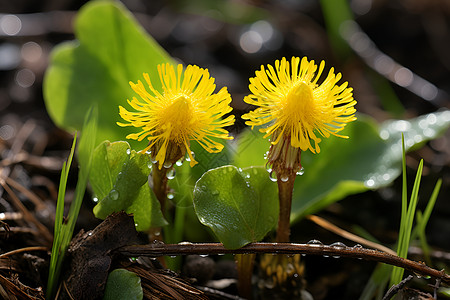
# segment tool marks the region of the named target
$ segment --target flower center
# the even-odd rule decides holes
[[[171,129],[170,139],[179,142],[184,138],[190,134],[191,130],[191,126],[193,116],[192,107],[190,101],[183,95],[176,98],[169,106],[165,108],[160,119],[162,127],[169,128]]]
[[[291,115],[288,119],[292,120],[296,123],[305,118],[307,118],[313,113],[314,107],[314,100],[312,88],[304,82],[300,82],[295,85],[289,92],[286,98],[286,103],[284,109],[286,114]]]

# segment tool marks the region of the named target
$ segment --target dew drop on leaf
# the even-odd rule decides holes
[[[115,200],[117,200],[119,197],[119,192],[116,190],[114,189],[110,191],[109,195],[110,199]]]

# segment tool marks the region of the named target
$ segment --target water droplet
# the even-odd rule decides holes
[[[154,165],[155,164],[158,162],[155,157],[151,156],[150,159],[151,157],[151,161]]]
[[[313,240],[308,241],[307,244],[308,245],[315,247],[323,247],[323,243],[321,241],[313,239]]]
[[[134,227],[138,227],[139,226],[138,223],[133,224],[136,226]]]
[[[151,258],[149,259],[154,261],[158,258],[154,257],[150,257]]]
[[[114,189],[110,191],[109,196],[112,200],[117,200],[119,197],[119,192],[116,190]]]
[[[323,255],[324,258],[329,258],[329,255]]]
[[[186,153],[185,160],[189,162],[191,161],[191,160],[190,156]],[[195,160],[195,153],[191,151],[191,155]]]
[[[289,180],[289,176],[288,175],[285,175],[281,176],[280,180],[283,182],[287,182]]]
[[[199,256],[203,258],[208,257],[208,254],[200,254]]]
[[[169,170],[168,171],[166,174],[167,179],[169,179],[170,180],[175,178],[176,172],[174,168],[173,168]]]
[[[175,196],[174,193],[169,192],[167,195],[167,198],[170,200],[174,199]]]
[[[330,245],[330,247],[332,247],[336,249],[344,249],[348,247],[343,243],[341,242],[336,242]]]
[[[267,171],[268,172],[270,172],[268,173],[272,172],[272,169],[270,165],[268,163],[267,165],[266,163],[265,168]]]
[[[180,245],[192,245],[192,242],[184,241],[182,242],[177,243]]]
[[[357,244],[353,246],[353,248],[358,249],[363,249],[363,246],[359,244]]]
[[[93,200],[93,202],[97,203],[99,200],[97,197],[94,197]]]
[[[147,165],[148,168],[151,169],[152,169],[153,165],[152,161],[151,163],[150,161]]]
[[[164,161],[163,167],[167,169],[171,168],[172,167],[172,163],[166,161],[165,163]]]
[[[176,166],[177,166],[179,167],[183,165],[183,160],[181,159],[176,162]]]
[[[89,231],[88,236],[92,236],[92,234],[94,233],[90,232]]]
[[[176,255],[170,255],[169,257],[173,259],[177,257]]]
[[[336,258],[340,258],[340,256],[338,255],[334,255],[331,257]]]
[[[250,174],[246,174],[245,177],[246,179],[250,179],[251,175],[250,177]]]
[[[269,177],[271,181],[276,182],[277,180],[277,176],[276,174],[272,169],[269,174]]]
[[[301,168],[297,173],[296,171],[296,175],[300,176],[304,174],[304,169],[302,166]]]
[[[267,151],[264,155],[264,159],[267,159],[269,154],[269,151]]]
[[[127,149],[126,152],[127,155],[130,155],[131,153],[131,149]]]

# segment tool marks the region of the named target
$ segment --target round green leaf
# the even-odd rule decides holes
[[[139,300],[143,299],[143,292],[141,284],[141,280],[139,276],[134,273],[124,269],[115,269],[109,274],[106,285],[103,300],[120,300],[124,299],[135,300]]]
[[[265,169],[261,167],[252,167],[241,170],[233,166],[223,166],[206,172],[197,182],[194,189],[194,207],[200,222],[211,228],[225,247],[233,249],[239,248],[251,242],[260,241],[275,225],[277,221],[279,208],[278,204],[277,185],[270,180]]]

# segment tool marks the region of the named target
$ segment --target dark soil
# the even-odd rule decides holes
[[[393,117],[408,118],[450,107],[450,3],[446,0],[423,1],[419,0],[384,1],[380,0],[352,0],[356,21],[381,51],[416,74],[436,85],[439,90],[439,101],[428,101],[402,87],[387,81],[367,66],[363,59],[353,52],[342,58],[332,51],[318,1],[252,1],[248,3],[267,10],[270,23],[275,31],[275,38],[262,45],[262,50],[255,53],[246,53],[240,45],[240,40],[249,28],[249,24],[216,22],[203,16],[184,12],[177,1],[159,1],[123,0],[124,4],[134,13],[142,24],[171,55],[184,62],[209,68],[218,86],[227,86],[234,99],[233,105],[238,116],[248,108],[241,100],[247,92],[248,79],[261,64],[272,63],[276,58],[305,55],[316,60],[325,60],[343,74],[353,88],[358,111],[370,115],[379,122]],[[1,1],[0,9],[0,184],[0,299],[43,299],[46,285],[60,170],[69,152],[73,136],[55,127],[46,112],[42,94],[42,82],[51,49],[60,42],[74,38],[71,24],[72,18],[85,1],[21,1]],[[433,266],[438,269],[448,268],[450,245],[450,166],[450,131],[444,136],[428,143],[421,149],[407,155],[408,177],[413,178],[420,158],[424,158],[424,175],[421,186],[419,209],[423,210],[438,178],[444,179],[441,192],[427,228],[427,239],[433,251]],[[319,215],[349,231],[359,225],[385,245],[393,245],[397,239],[401,202],[401,182],[397,179],[391,187],[352,196],[322,211]],[[233,261],[213,256],[197,263],[185,262],[200,270],[196,273],[188,268],[185,273],[203,282],[228,278],[227,288],[215,292],[202,286],[195,288],[154,262],[143,259],[142,268],[134,271],[142,277],[146,297],[153,295],[166,299],[202,298],[229,299],[227,295],[236,294],[235,273]],[[375,263],[352,259],[336,259],[308,256],[304,258],[306,287],[315,299],[357,299],[373,271]],[[303,220],[292,228],[292,240],[300,242],[316,239],[328,244],[338,241],[351,244],[343,238],[327,231],[307,220]],[[87,195],[74,233],[91,231],[101,222],[92,215],[93,204]],[[377,91],[381,81],[394,91],[406,111],[399,114],[392,111]],[[5,35],[1,14],[16,14],[22,20],[22,29],[17,35]],[[114,261],[103,252],[94,252],[100,258],[103,275],[111,267],[125,267],[133,270],[135,266],[122,258]],[[415,280],[407,285],[432,294],[434,282]],[[78,272],[73,268],[68,268],[63,277],[83,280],[82,273],[101,274],[93,270]],[[66,201],[70,203],[76,181],[76,163],[72,169]],[[420,249],[412,247],[411,258],[423,260]],[[172,294],[173,289],[183,287],[187,294]],[[215,267],[217,274],[200,271]],[[18,253],[5,256],[10,250]],[[244,124],[237,124],[237,132]],[[60,16],[55,11],[66,12]]]

